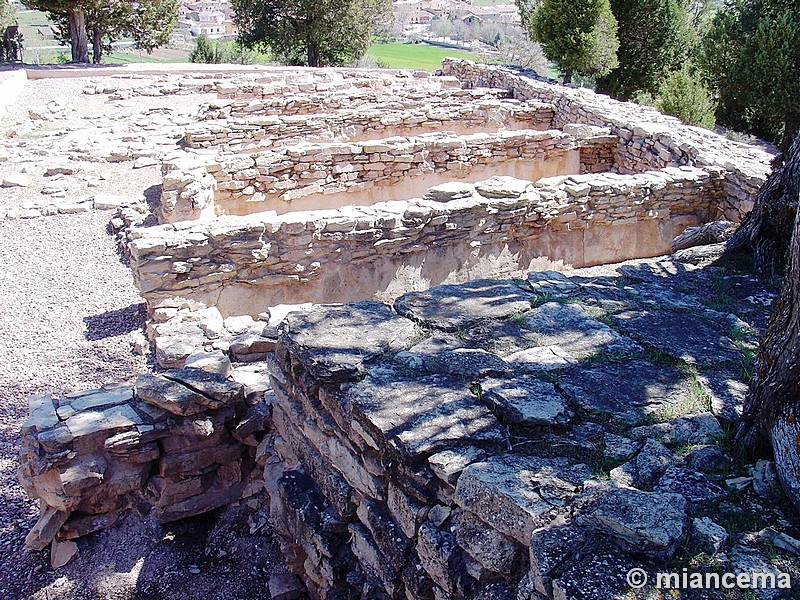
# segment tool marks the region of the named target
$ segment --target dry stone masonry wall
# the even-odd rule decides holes
[[[192,301],[219,308],[224,315],[258,312],[279,303],[342,301],[395,296],[404,291],[489,274],[520,274],[539,265],[589,265],[669,252],[671,239],[685,228],[723,217],[738,221],[768,171],[771,156],[757,148],[735,143],[647,108],[617,102],[585,90],[570,89],[506,68],[447,60],[443,78],[421,74],[324,70],[314,74],[277,72],[251,83],[238,81],[217,86],[222,100],[202,113],[205,119],[186,132],[188,145],[208,145],[207,150],[189,149],[165,160],[160,218],[175,225],[128,229],[126,241],[136,279],[152,310]],[[481,128],[482,133],[449,132],[373,139],[357,119],[377,119],[393,125],[407,112],[421,111]],[[403,110],[340,109],[343,96],[365,103],[383,93],[390,103],[407,95]],[[264,149],[233,153],[226,137],[233,122],[242,127],[241,149],[263,135]],[[517,131],[507,119],[515,114],[531,117],[546,131]],[[331,94],[331,110],[306,114],[315,98]],[[316,136],[307,125],[320,126],[327,141],[293,143],[300,137]],[[410,132],[432,123],[430,115],[407,122]],[[480,107],[506,115],[493,121]],[[118,228],[136,220],[135,215],[123,215]]]
[[[728,219],[737,221],[752,208],[755,195],[770,169],[771,157],[759,148],[731,141],[702,128],[685,125],[677,119],[663,115],[654,109],[636,104],[619,102],[584,89],[574,89],[556,85],[524,70],[476,64],[472,61],[445,59],[442,70],[443,74],[457,77],[465,87],[495,87],[509,91],[513,97],[522,101],[533,100],[552,104],[556,110],[553,126],[559,128],[566,124],[579,123],[609,128],[620,139],[615,163],[622,172],[636,172],[672,165],[687,165],[701,167],[716,166],[725,169],[725,195],[721,209]]]
[[[189,159],[183,154],[163,162],[164,177],[160,215],[162,223],[211,218],[221,214],[248,214],[273,210],[279,213],[354,205],[366,206],[378,201],[420,196],[431,186],[453,180],[476,181],[495,175],[513,176],[532,181],[545,177],[569,173],[611,171],[613,158],[612,144],[617,140],[598,127],[573,135],[559,131],[511,131],[492,134],[480,133],[461,136],[444,133],[391,138],[369,142],[331,143],[306,143],[281,147],[269,152],[222,156],[213,162],[206,158]]]
[[[143,374],[134,382],[58,398],[48,395],[30,398],[30,416],[23,426],[20,479],[27,492],[40,500],[41,517],[27,538],[29,548],[43,549],[57,536],[59,540],[75,539],[114,524],[123,512],[134,509],[144,512],[152,509],[159,520],[165,522],[200,514],[260,492],[264,483],[256,466],[257,448],[268,424],[270,407],[265,402],[264,385],[246,391],[245,386],[227,378],[228,373],[210,372],[195,368],[181,368],[158,375]]]
[[[598,264],[669,251],[671,240],[688,226],[714,219],[718,207],[721,182],[718,174],[690,167],[674,167],[635,175],[575,175],[543,179],[536,183],[501,176],[475,184],[448,183],[432,188],[423,199],[377,203],[369,207],[346,207],[334,210],[222,217],[210,222],[190,222],[132,230],[129,248],[135,280],[151,310],[180,306],[189,300],[218,308],[226,316],[240,313],[244,307],[253,316],[278,304],[349,301],[372,297],[377,291],[391,295],[445,281],[461,281],[483,274],[525,272],[545,255],[572,265]]]

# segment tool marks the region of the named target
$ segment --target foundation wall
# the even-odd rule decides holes
[[[458,77],[464,87],[495,87],[510,91],[515,99],[550,103],[556,108],[552,127],[559,128],[569,124],[579,123],[609,128],[620,140],[614,161],[620,171],[632,173],[669,166],[717,166],[725,170],[725,180],[720,211],[727,219],[738,221],[752,209],[756,193],[770,172],[772,156],[760,148],[732,141],[703,128],[686,125],[674,117],[666,116],[654,109],[631,103],[623,103],[585,89],[577,89],[556,85],[525,71],[488,65],[480,65],[467,60],[444,59],[442,71],[446,75]]]
[[[557,131],[527,131],[459,136],[443,134],[406,138],[391,138],[374,142],[322,144],[302,144],[269,152],[229,156],[213,162],[199,159],[197,166],[185,156],[162,163],[165,174],[159,220],[169,222],[215,217],[224,214],[244,215],[272,210],[280,214],[292,211],[329,209],[349,205],[367,206],[378,202],[422,196],[430,187],[453,180],[475,182],[494,176],[510,176],[532,181],[545,177],[612,169],[614,138],[591,131],[583,139]]]
[[[722,182],[716,173],[685,167],[631,175],[577,175],[544,179],[535,184],[501,177],[476,184],[446,184],[430,190],[423,199],[379,203],[369,207],[345,207],[337,210],[259,214],[246,217],[222,217],[210,223],[184,223],[134,230],[130,248],[133,275],[151,309],[174,305],[179,297],[217,306],[223,315],[256,314],[276,304],[306,302],[337,302],[378,297],[385,298],[444,282],[458,282],[491,273],[497,275],[522,273],[547,264],[582,266],[667,253],[673,237],[686,227],[711,220],[715,214]]]

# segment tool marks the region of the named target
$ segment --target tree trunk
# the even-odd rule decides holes
[[[315,41],[309,40],[307,47],[307,52],[308,66],[313,67],[320,67],[321,62],[319,45]]]
[[[745,403],[741,422],[737,432],[737,440],[742,448],[756,452],[765,448],[767,444],[771,445],[776,463],[776,468],[784,489],[796,508],[800,511],[800,215],[795,211],[793,232],[788,247],[788,263],[783,289],[760,345],[755,367],[755,373]],[[800,152],[794,152],[782,169],[800,174]],[[793,145],[793,150],[800,148],[800,137]],[[795,188],[795,202],[799,199]]]
[[[68,17],[70,42],[71,46],[72,63],[88,63],[88,42],[85,24],[85,15],[82,8],[75,8],[69,12]]]
[[[786,154],[775,160],[776,167],[758,193],[753,210],[743,219],[742,223],[726,247],[726,253],[732,253],[753,250],[755,272],[761,277],[766,278],[775,277],[783,272],[787,263],[787,253],[797,210],[800,191],[800,137],[797,137]]]
[[[101,64],[103,50],[102,43],[102,31],[98,28],[93,28],[92,31],[92,60],[93,64]]]

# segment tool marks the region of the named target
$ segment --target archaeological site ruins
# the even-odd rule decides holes
[[[247,498],[259,498],[290,566],[313,598],[613,598],[626,592],[625,572],[636,566],[653,573],[687,547],[712,555],[724,550],[734,568],[763,556],[728,541],[720,504],[735,505],[736,491],[749,482],[733,470],[722,442],[747,390],[741,372],[743,346],[768,309],[738,296],[736,310],[700,302],[719,281],[689,258],[670,255],[672,239],[691,226],[743,218],[770,169],[771,155],[643,107],[546,81],[524,71],[446,59],[439,74],[404,71],[276,68],[214,77],[203,82],[218,94],[160,158],[164,180],[157,206],[121,206],[111,224],[148,309],[147,340],[162,371],[86,393],[36,396],[23,432],[21,481],[43,510],[27,544],[39,550],[110,527],[125,513],[152,511],[162,523],[201,513]]]

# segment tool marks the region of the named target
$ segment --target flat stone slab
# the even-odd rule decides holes
[[[209,401],[205,404],[205,408],[216,409],[232,405],[244,399],[244,386],[219,374],[197,368],[185,367],[185,368],[170,370],[163,373],[164,377],[177,382],[209,398]]]
[[[492,408],[504,422],[511,424],[528,425],[566,425],[575,413],[568,405],[566,400],[555,388],[553,384],[531,377],[518,377],[513,379],[488,379],[481,382],[482,398],[486,404]]]
[[[666,470],[676,462],[674,455],[662,444],[649,438],[637,455],[631,459],[610,471],[611,480],[623,486],[647,489],[652,489]]]
[[[627,334],[674,357],[692,364],[707,366],[739,362],[742,357],[741,353],[728,335],[726,328],[698,313],[674,310],[653,310],[651,311],[625,311],[611,316],[618,327]]]
[[[680,494],[692,505],[716,502],[727,495],[723,489],[709,480],[706,476],[697,471],[671,465],[664,473],[654,491],[664,493],[675,493]]]
[[[656,493],[604,485],[590,491],[590,499],[583,512],[583,521],[591,528],[611,536],[621,542],[623,547],[637,553],[642,553],[658,558],[670,556],[674,553],[678,546],[687,524],[686,501],[682,495],[671,493]]]
[[[508,280],[496,280],[482,279],[458,285],[440,285],[421,292],[411,292],[402,296],[395,301],[395,308],[398,313],[424,325],[450,332],[458,331],[482,321],[505,319],[522,313],[531,309],[533,297],[530,293],[525,292]]]
[[[201,413],[210,408],[218,408],[222,405],[217,401],[179,382],[161,375],[144,374],[137,377],[134,388],[136,397],[141,401],[179,416],[189,416]]]
[[[654,416],[675,410],[684,404],[691,393],[691,383],[681,371],[673,366],[653,363],[641,360],[619,363],[592,363],[572,368],[562,373],[558,384],[578,406],[586,411],[605,414],[632,425],[642,424]]]
[[[466,332],[465,339],[471,343],[495,352],[504,357],[530,348],[557,346],[572,357],[577,359],[601,353],[633,355],[641,353],[642,349],[637,343],[619,334],[606,325],[587,315],[584,309],[575,304],[562,304],[555,302],[548,302],[517,318],[502,322],[478,326]]]
[[[483,521],[501,533],[527,546],[534,530],[550,521],[549,513],[555,508],[564,506],[579,493],[584,482],[592,477],[592,470],[584,463],[574,463],[565,457],[553,458],[505,454],[493,457],[486,461],[469,465],[460,476],[456,487],[455,500],[459,506],[474,513]]]
[[[505,356],[504,360],[515,372],[532,373],[539,373],[561,369],[577,364],[578,361],[558,346],[541,346],[518,351]]]
[[[441,375],[433,375],[411,380],[389,380],[372,375],[351,387],[345,396],[354,417],[376,440],[383,440],[406,460],[412,463],[431,454],[463,445],[497,448],[506,442],[505,430],[494,416],[462,382],[455,378]]]
[[[361,302],[345,305],[316,307],[306,312],[291,312],[281,326],[279,342],[287,348],[294,358],[300,361],[315,378],[327,381],[343,381],[355,378],[364,372],[364,365],[390,352],[397,352],[408,348],[418,334],[414,323],[395,314],[390,306],[377,302]]]
[[[690,444],[694,445],[715,443],[723,437],[724,432],[717,419],[711,413],[702,413],[678,418],[662,423],[634,428],[629,433],[633,438],[641,440],[650,438],[657,439],[666,445],[671,446]]]
[[[472,379],[476,379],[487,375],[504,373],[509,371],[509,365],[501,358],[484,350],[478,349],[465,348],[463,342],[454,336],[446,335],[442,336],[434,336],[423,341],[406,351],[398,353],[395,357],[395,361],[411,369],[421,370],[433,374],[443,374],[458,375]]]
[[[486,180],[475,184],[475,190],[482,196],[488,198],[518,198],[529,189],[533,187],[531,181],[523,180],[508,176],[494,176]]]
[[[555,298],[561,298],[575,295],[580,292],[580,286],[562,273],[555,271],[528,272],[527,281],[534,293],[538,296],[547,296]]]

